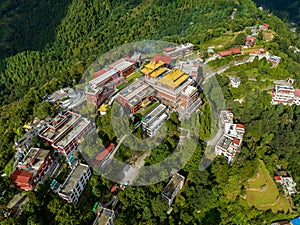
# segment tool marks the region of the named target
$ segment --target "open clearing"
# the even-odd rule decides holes
[[[262,161],[259,161],[259,165],[257,170],[257,174],[252,178],[248,180],[246,188],[246,200],[250,206],[254,206],[258,209],[263,210],[271,209],[275,213],[282,209],[286,214],[288,211],[292,211],[289,201],[282,195],[280,195],[276,184],[272,178],[269,172]]]

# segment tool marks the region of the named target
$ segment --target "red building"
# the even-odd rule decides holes
[[[241,54],[241,52],[240,48],[230,48],[229,50],[218,52],[218,54],[222,57],[224,57],[237,54]]]
[[[92,124],[88,119],[84,118],[80,115],[70,111],[68,111],[63,115],[59,114],[48,124],[46,128],[39,133],[39,136],[44,140],[50,143],[54,150],[58,151],[62,154],[68,156],[71,152],[77,148],[78,144],[78,140],[88,133],[92,130]]]
[[[154,55],[153,60],[153,61],[157,63],[161,61],[165,63],[166,65],[170,64],[171,58],[170,56],[164,56],[158,55]]]
[[[107,158],[115,148],[115,145],[112,143],[110,143],[104,150],[99,153],[98,154],[93,161],[92,160],[91,166],[97,166],[102,163],[106,158],[107,160]]]
[[[115,62],[108,67],[98,71],[93,75],[94,79],[90,81],[86,88],[86,94],[87,100],[97,107],[102,104],[102,102],[106,99],[112,94],[113,94],[116,88],[120,85],[124,83],[126,77],[134,72],[134,63],[128,61],[123,58]]]
[[[17,169],[12,173],[10,177],[14,185],[22,190],[24,190],[28,191],[33,190],[38,183],[43,180],[43,179],[49,171],[50,168],[52,164],[53,160],[48,150],[46,150],[35,148],[31,148],[30,150],[21,162],[18,162]]]

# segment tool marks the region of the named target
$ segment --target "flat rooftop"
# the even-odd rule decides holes
[[[58,126],[53,125],[55,126],[53,128],[52,124],[55,122],[55,118],[52,122],[40,135],[42,137],[55,142],[55,141],[59,139],[61,135],[62,134],[64,133],[74,125],[81,117],[80,115],[75,113],[68,112],[62,116],[60,117],[63,117]]]
[[[142,91],[146,90],[149,86],[149,85],[139,80],[136,81],[124,89],[120,92],[119,91],[119,95],[128,100],[129,100],[136,96],[140,93],[140,95],[142,95]]]
[[[73,126],[72,127],[70,131],[69,131],[67,135],[66,135],[61,139],[54,143],[58,146],[64,147],[65,146],[79,133],[91,122],[86,119],[87,118],[80,118],[78,122]]]
[[[188,95],[186,96],[191,96],[193,94],[197,91],[197,88],[193,86],[189,86],[184,90],[183,94]]]
[[[102,210],[97,220],[94,224],[95,225],[107,225],[108,222],[110,218],[112,218],[114,213],[113,210],[108,209],[106,208],[102,208]]]
[[[43,164],[45,159],[46,159],[46,157],[49,153],[50,151],[49,150],[39,149],[41,150],[37,153],[36,160],[33,164],[33,168],[35,169],[39,169],[42,164]]]
[[[117,71],[121,71],[125,69],[134,65],[134,64],[130,62],[125,60],[126,61],[123,61],[115,65],[113,68],[114,69]]]
[[[63,187],[60,192],[63,194],[67,195],[71,194],[70,193],[73,189],[76,184],[81,177],[84,172],[88,170],[89,166],[84,164],[79,164],[73,171],[71,175],[69,175],[67,179],[65,181],[63,185]]]
[[[89,82],[91,85],[96,86],[97,86],[104,81],[108,79],[114,75],[118,72],[116,69],[111,69],[109,70],[103,74],[94,79]]]
[[[154,121],[149,127],[149,129],[154,130],[158,127],[167,119],[168,115],[165,113],[164,113]]]
[[[174,175],[171,179],[167,185],[165,189],[164,189],[162,194],[167,197],[169,198],[171,197],[173,193],[180,184],[185,178],[181,175],[177,173],[177,174]]]
[[[12,209],[12,208],[16,208],[16,209],[22,206],[28,202],[29,202],[29,199],[27,195],[23,193],[19,193],[21,194],[16,194],[11,201],[7,204],[7,208]]]
[[[145,116],[144,122],[147,123],[151,124],[156,118],[158,116],[164,112],[165,110],[166,112],[167,107],[165,105],[161,104],[160,104],[152,110],[146,115]]]
[[[223,135],[218,142],[217,145],[218,146],[222,148],[227,150],[232,142],[233,139],[230,137],[226,135]]]

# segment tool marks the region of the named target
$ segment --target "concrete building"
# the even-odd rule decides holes
[[[83,164],[79,163],[75,168],[74,167],[64,182],[59,189],[59,196],[63,199],[70,203],[72,203],[76,204],[81,194],[89,180],[91,176],[91,171],[88,165]]]
[[[93,224],[94,225],[113,225],[114,223],[115,215],[114,211],[103,207],[102,206]]]
[[[30,191],[34,189],[37,184],[44,179],[44,178],[48,173],[53,162],[52,156],[50,154],[49,150],[47,150],[36,148],[31,148],[29,152],[25,155],[23,159],[17,163],[17,167],[11,175],[10,177],[14,185],[22,190]]]
[[[250,35],[249,34],[246,38],[245,46],[248,47],[253,47],[255,45],[256,41],[256,37]]]
[[[292,177],[285,175],[287,176],[275,176],[274,178],[275,182],[281,184],[283,188],[285,193],[288,195],[292,195],[297,193],[296,187],[296,183],[294,181]]]
[[[48,124],[46,128],[39,133],[39,137],[46,141],[50,143],[54,150],[58,151],[63,155],[67,156],[73,152],[77,148],[78,144],[78,140],[88,133],[92,130],[92,125],[90,121],[80,115],[70,111],[68,111],[63,115],[59,114]]]
[[[168,116],[166,112],[167,108],[165,105],[161,104],[159,105],[146,115],[144,117],[142,120],[142,126],[143,130],[147,132],[147,136],[148,135],[151,137],[153,137],[161,126],[162,126],[163,122],[168,118]]]
[[[108,67],[96,72],[94,75],[94,79],[89,82],[86,87],[86,96],[87,100],[97,107],[102,104],[104,100],[111,96],[115,91],[117,87],[126,82],[125,78],[134,72],[134,63],[123,58],[119,60],[108,66]]]
[[[238,88],[241,83],[241,79],[239,77],[235,76],[230,76],[229,79],[230,79],[230,83],[233,88]]]
[[[166,56],[170,56],[172,58],[178,58],[187,56],[193,53],[194,45],[190,43],[186,43],[175,47],[169,47],[164,49],[163,54]]]
[[[273,68],[278,66],[279,62],[280,64],[281,57],[273,55],[272,57],[271,55],[268,59],[268,61],[272,63],[272,66]]]
[[[276,82],[273,90],[271,94],[272,98],[272,99],[271,103],[275,105],[282,103],[282,104],[287,105],[285,104],[290,104],[290,105],[294,104],[295,96],[295,90],[292,85],[287,82],[283,81],[281,82]]]
[[[177,173],[174,173],[171,179],[165,188],[162,193],[162,198],[167,202],[169,206],[171,206],[173,201],[180,190],[182,189],[185,179],[183,176]]]
[[[144,101],[151,100],[153,99],[155,90],[146,83],[140,80],[138,80],[133,83],[118,93],[117,97],[118,101],[121,105],[127,109],[132,113],[134,113],[141,108]]]
[[[217,155],[223,155],[228,162],[228,163],[232,163],[236,155],[240,150],[243,138],[243,136],[245,132],[245,126],[242,124],[234,124],[233,121],[233,114],[231,111],[227,110],[225,111],[221,111],[220,120],[221,120],[221,124],[224,130],[224,134],[223,135],[217,143],[215,147],[215,151]]]

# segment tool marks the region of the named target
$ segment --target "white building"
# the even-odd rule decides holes
[[[289,195],[296,194],[297,192],[296,187],[296,183],[294,181],[292,177],[284,176],[275,176],[274,178],[277,183],[281,184],[283,188],[285,193]]]
[[[189,55],[193,53],[194,45],[190,43],[186,43],[175,47],[171,47],[165,48],[163,52],[165,54],[163,55],[170,56],[172,58],[184,57],[185,56]]]
[[[80,196],[85,187],[88,182],[88,181],[91,176],[91,171],[88,165],[82,164],[81,163],[75,167],[70,173],[64,182],[59,189],[59,196],[63,199],[70,203],[77,203]]]
[[[142,120],[142,126],[143,130],[147,132],[147,134],[151,137],[153,137],[162,125],[164,121],[168,118],[168,115],[166,113],[167,108],[165,105],[161,104],[159,105],[146,115],[145,116]]]
[[[234,88],[238,88],[241,83],[241,79],[239,77],[235,76],[231,76],[230,78],[229,76],[231,86]]]
[[[283,81],[279,81],[281,82],[276,82],[273,90],[271,94],[272,98],[271,104],[272,104],[276,105],[281,103],[285,105],[289,104],[290,105],[296,104],[299,105],[300,103],[300,90],[298,89],[294,89],[294,88],[289,82]]]
[[[236,155],[240,150],[244,133],[245,133],[245,128],[243,124],[234,124],[233,121],[233,113],[228,110],[224,110],[226,111],[221,111],[220,118],[221,123],[224,130],[224,134],[223,135],[217,143],[215,147],[215,153],[218,155],[223,155],[229,163],[233,162],[234,159]]]

